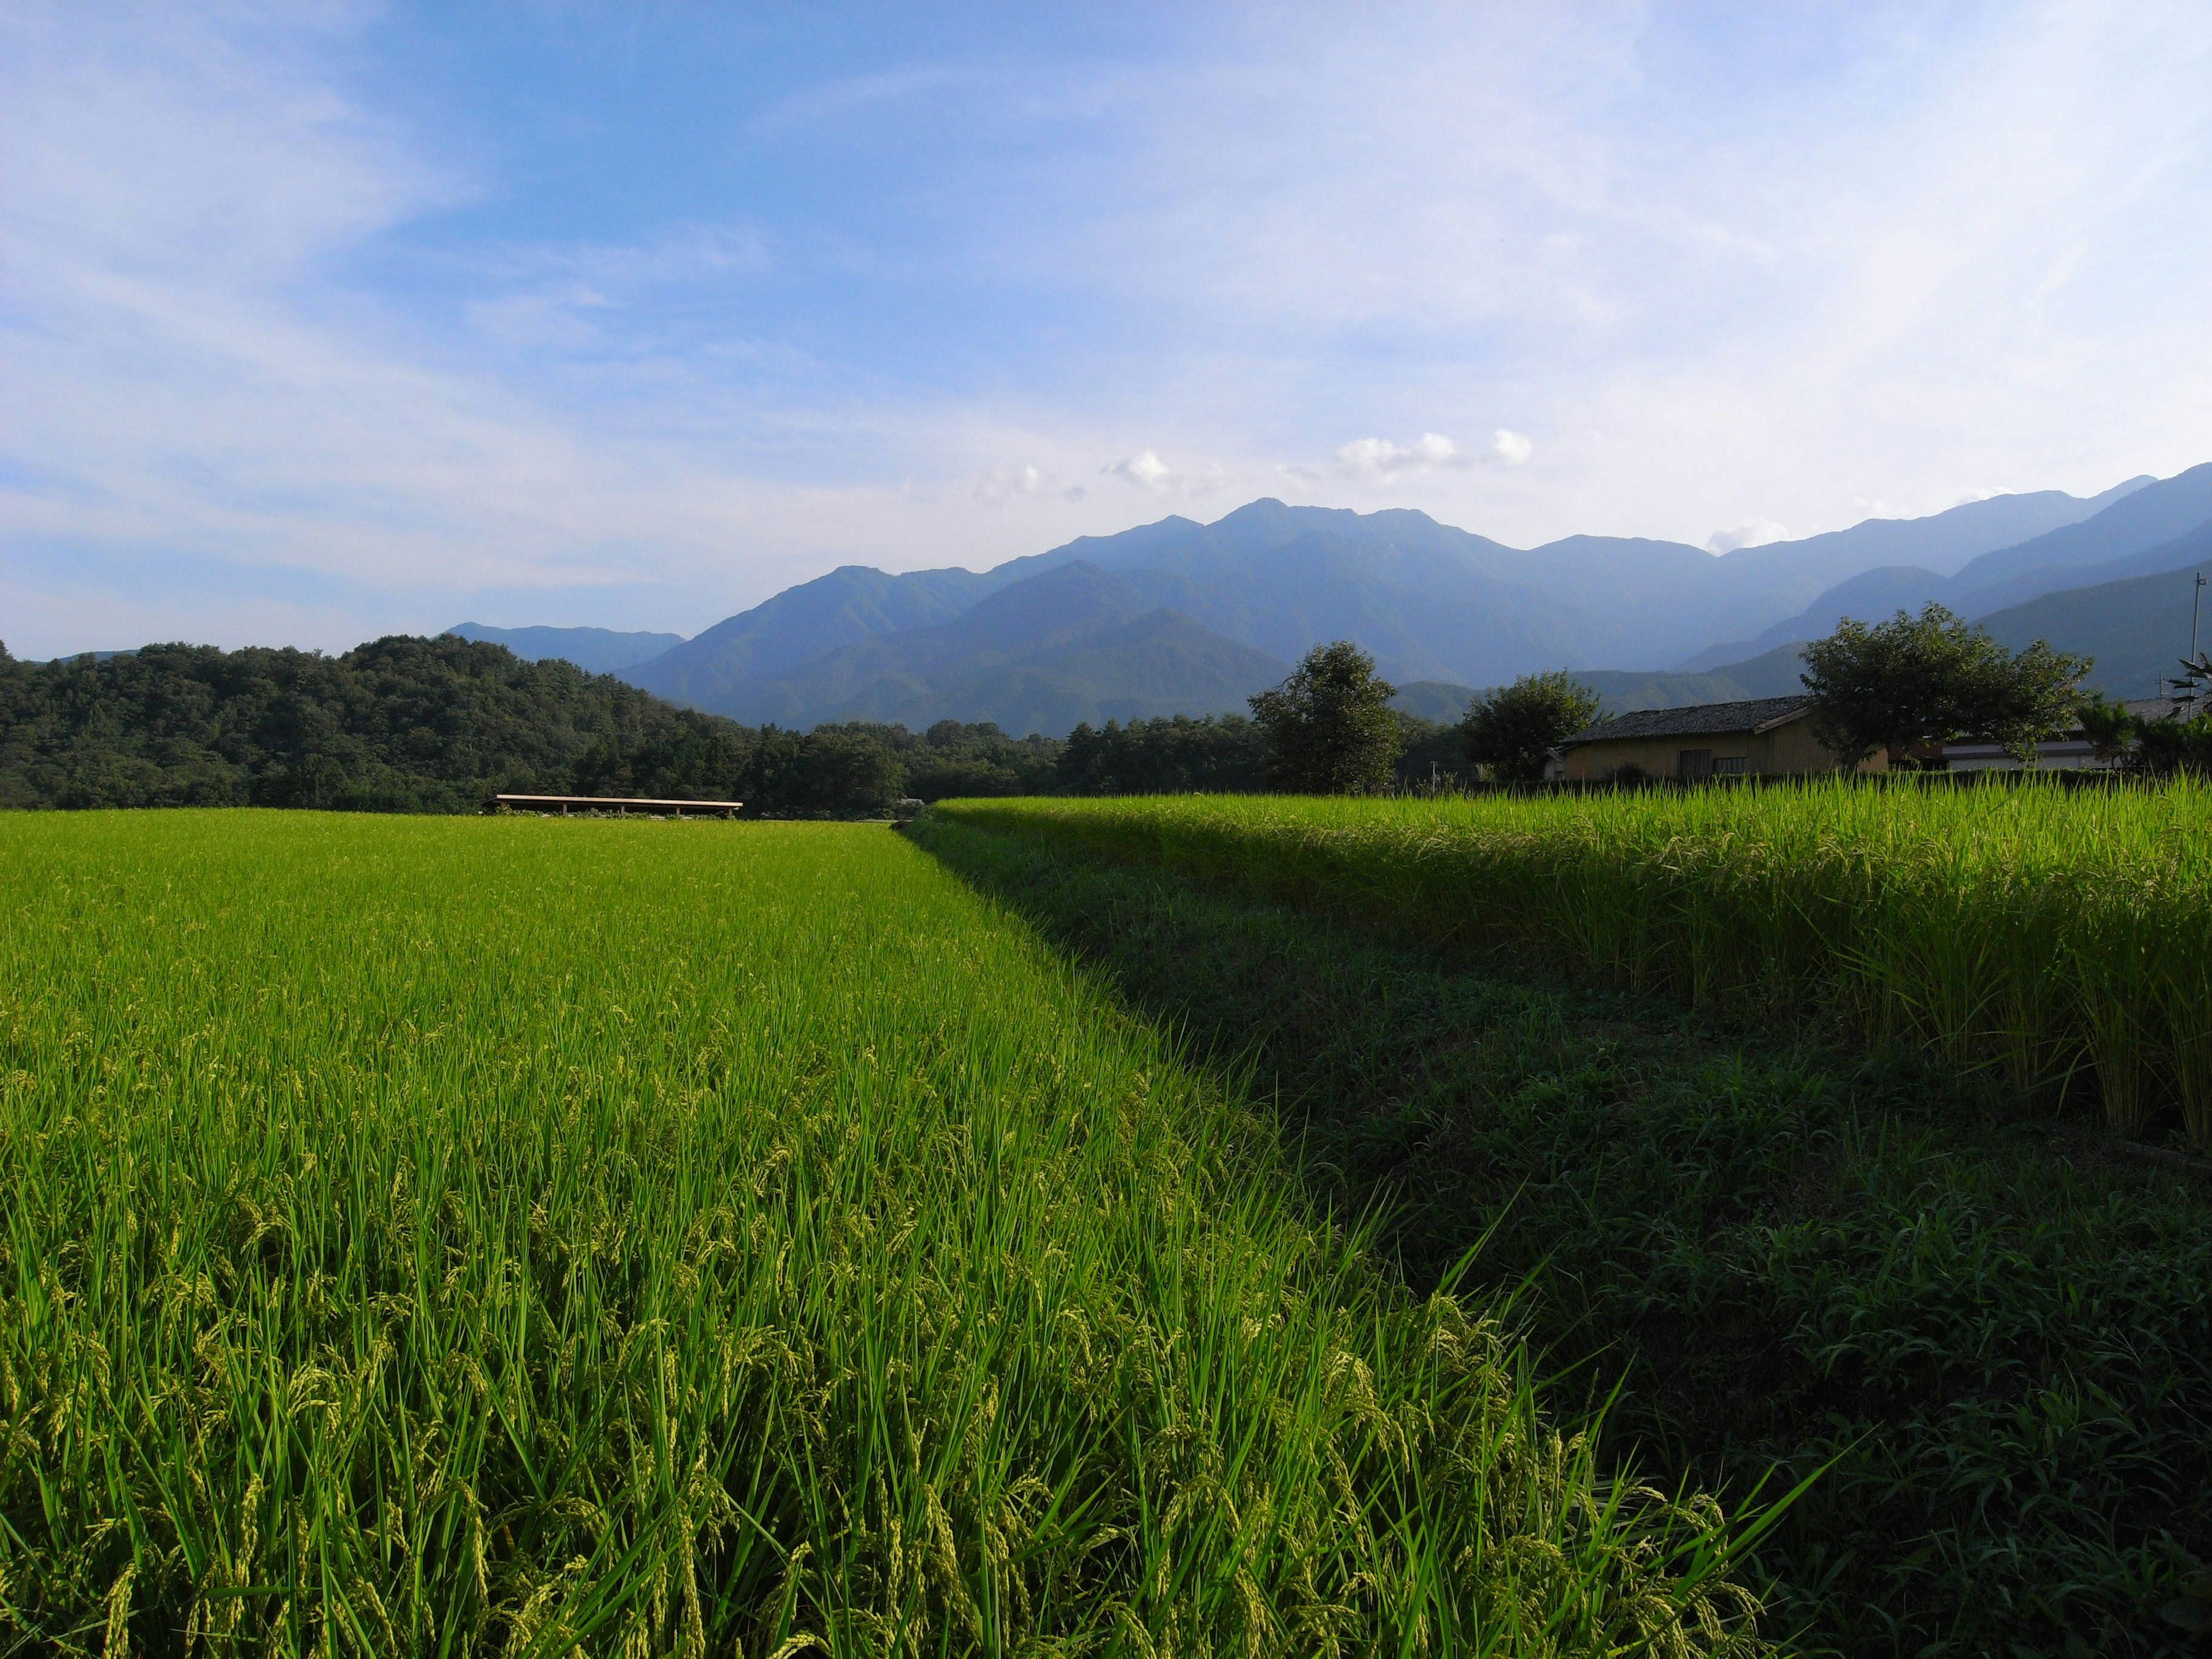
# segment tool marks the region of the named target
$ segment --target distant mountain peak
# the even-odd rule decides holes
[[[742,718],[799,724],[893,708],[1021,725],[1112,708],[1170,695],[1217,700],[1262,669],[1292,662],[1314,643],[1349,637],[1370,650],[1393,681],[1486,686],[1537,668],[1619,669],[1644,675],[1684,658],[1729,660],[1772,653],[1762,632],[1790,626],[1838,584],[1859,580],[1853,595],[1945,580],[1966,565],[2124,508],[2149,524],[2194,485],[2124,483],[2087,501],[2056,491],[1991,498],[1917,520],[1869,520],[1842,532],[1716,556],[1685,543],[1579,534],[1523,550],[1445,524],[1413,507],[1359,511],[1258,497],[1203,525],[1177,514],[1114,534],[1088,536],[978,572],[952,568],[894,574],[846,564],[720,623],[626,676],[659,695]],[[1128,633],[1140,619],[1164,614],[1180,620]]]

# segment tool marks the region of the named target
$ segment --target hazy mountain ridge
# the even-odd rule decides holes
[[[960,614],[994,589],[992,576],[953,568],[891,575],[869,567],[847,566],[783,592],[747,611],[730,617],[626,675],[633,684],[672,700],[718,712],[750,680],[788,672],[830,651],[879,635],[937,624]]]
[[[1826,591],[1801,613],[1771,624],[1756,636],[1705,648],[1676,665],[1680,672],[1696,672],[1793,641],[1823,637],[1845,616],[1870,621],[1940,602],[1970,620],[1978,620],[2048,593],[2176,568],[2212,557],[2212,463],[2147,485],[2135,483],[2105,509],[2083,520],[1972,559],[1950,575],[1917,566],[1887,566],[1858,573]]]
[[[1316,642],[1348,636],[1374,653],[1383,672],[1442,709],[1468,687],[1498,684],[1534,668],[1572,667],[1622,710],[1794,690],[1797,641],[1824,611],[1874,617],[1966,591],[2001,609],[2015,599],[2188,556],[2172,526],[2212,538],[2212,465],[2162,482],[2133,479],[2089,499],[2050,491],[1974,501],[1919,520],[1877,520],[1822,536],[1717,556],[1666,540],[1578,535],[1520,550],[1403,507],[1368,514],[1257,500],[1208,525],[1177,516],[1004,562],[983,573],[952,568],[896,574],[851,565],[787,590],[647,661],[619,671],[629,682],[680,702],[750,721],[994,720],[1015,732],[1063,730],[1078,720],[1232,709]]]
[[[793,725],[862,720],[925,726],[943,718],[994,721],[1008,732],[1061,734],[1080,721],[1240,711],[1249,695],[1280,680],[1289,663],[1210,631],[1166,602],[1192,597],[1189,583],[1157,571],[1114,573],[1084,560],[1052,568],[1007,586],[949,621],[927,628],[902,630],[837,648],[784,675],[757,678],[729,693],[718,709],[743,708],[749,722]]]
[[[593,627],[560,628],[539,626],[506,629],[465,621],[445,630],[446,634],[466,640],[501,645],[522,660],[563,659],[592,673],[614,673],[652,660],[684,641],[682,635],[672,633],[620,632]]]
[[[2180,568],[2049,593],[1982,617],[1979,623],[2002,644],[2016,650],[2038,639],[2095,660],[2087,684],[2117,700],[2158,696],[2190,647],[2194,569]]]

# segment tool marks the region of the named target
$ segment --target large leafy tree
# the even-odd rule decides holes
[[[1917,617],[1900,609],[1889,622],[1870,624],[1846,618],[1832,635],[1806,647],[1802,682],[1813,696],[1812,723],[1821,742],[1847,766],[1886,750],[1893,765],[1909,765],[1913,750],[1960,739],[1993,742],[2025,762],[2038,743],[2073,724],[2088,659],[2054,651],[2040,640],[2015,654],[1939,605],[1930,604]]]
[[[1489,768],[1497,781],[1532,781],[1542,778],[1548,752],[1566,737],[1594,724],[1599,717],[1600,694],[1574,681],[1566,669],[1525,675],[1470,705],[1459,729],[1467,758]]]
[[[1271,781],[1279,788],[1309,793],[1364,793],[1386,787],[1404,741],[1403,727],[1389,705],[1397,689],[1378,677],[1372,659],[1347,641],[1314,647],[1282,685],[1249,698],[1254,720],[1263,736]]]

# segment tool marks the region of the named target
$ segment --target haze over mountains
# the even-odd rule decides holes
[[[1475,688],[1547,666],[1574,667],[1620,710],[1795,690],[1798,643],[1830,632],[1841,615],[1875,618],[1937,599],[2014,645],[2035,636],[2100,657],[2095,682],[2136,696],[2187,641],[2188,570],[2212,559],[2212,464],[2162,481],[2136,477],[2086,500],[2055,491],[1993,497],[1917,520],[1871,520],[1844,531],[1716,556],[1677,542],[1580,536],[1520,550],[1403,508],[1369,514],[1256,501],[1207,526],[1177,516],[975,572],[956,568],[893,574],[852,565],[793,588],[641,661],[611,662],[642,638],[595,630],[457,629],[536,656],[587,652],[634,684],[675,701],[751,722],[802,726],[837,720],[994,720],[1010,732],[1062,733],[1079,721],[1237,710],[1315,642],[1351,637],[1372,653],[1415,711],[1443,719]],[[2060,604],[2048,595],[2094,589]]]
[[[651,632],[621,632],[591,627],[562,629],[538,626],[505,629],[472,623],[461,623],[445,631],[458,637],[503,645],[516,656],[528,659],[557,657],[594,673],[614,673],[652,659],[684,641],[681,635]]]

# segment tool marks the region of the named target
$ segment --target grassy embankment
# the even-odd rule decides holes
[[[1027,913],[1047,935],[1108,968],[1133,1005],[1182,1025],[1226,1070],[1252,1067],[1305,1138],[1306,1164],[1345,1207],[1386,1206],[1385,1239],[1418,1287],[1492,1228],[1476,1275],[1528,1286],[1528,1314],[1554,1359],[1586,1358],[1594,1384],[1628,1378],[1612,1424],[1662,1466],[1741,1479],[1832,1466],[1762,1553],[1784,1581],[1778,1613],[1847,1652],[2188,1654],[2211,1620],[2212,1186],[2106,1141],[2080,1069],[2069,1092],[2053,1054],[2096,1027],[2021,1040],[1984,1024],[1916,1055],[1929,1029],[1858,988],[1820,983],[1806,940],[1840,889],[1880,915],[1912,917],[1912,902],[1866,894],[1879,871],[1922,883],[1914,986],[1992,960],[1992,940],[2057,922],[2016,915],[1975,934],[1932,876],[2003,875],[2005,835],[2067,833],[2049,795],[1944,796],[1759,796],[1455,806],[1273,801],[963,803],[918,831],[939,857]],[[2203,816],[2203,794],[2154,799],[2080,796],[2075,889],[2047,868],[1993,886],[2008,902],[2112,899],[2132,852],[2168,896],[2185,851],[2161,867],[2144,820]],[[1800,944],[1763,986],[1720,931],[1761,898],[1802,911],[1794,924],[1746,918],[1749,936]],[[1915,849],[1911,823],[1969,832],[1973,848]],[[2035,1056],[2045,1088],[2026,1111],[2010,1080],[2021,1050]],[[2074,993],[2063,969],[2076,954],[2045,954],[2046,1006]],[[1842,1042],[1836,1022],[1869,1019],[1906,1042]],[[1751,846],[1759,813],[1814,818]],[[1735,840],[1703,845],[1669,835],[1703,820]],[[1876,845],[1851,847],[1838,824],[1851,811]],[[1677,1001],[1598,986],[1608,979],[1674,993]],[[1127,868],[1066,855],[1074,846],[1114,853]],[[2139,814],[2134,836],[2112,833],[2114,808]],[[1716,1006],[1693,1017],[1679,1000],[1701,990]]]
[[[1585,1440],[1553,1432],[1514,1347],[1480,1304],[1404,1293],[1282,1180],[1272,1126],[915,848],[882,829],[173,813],[0,818],[0,1644],[96,1653],[283,1651],[722,1654],[1469,1652],[1749,1651],[1717,1510],[1610,1482]]]

